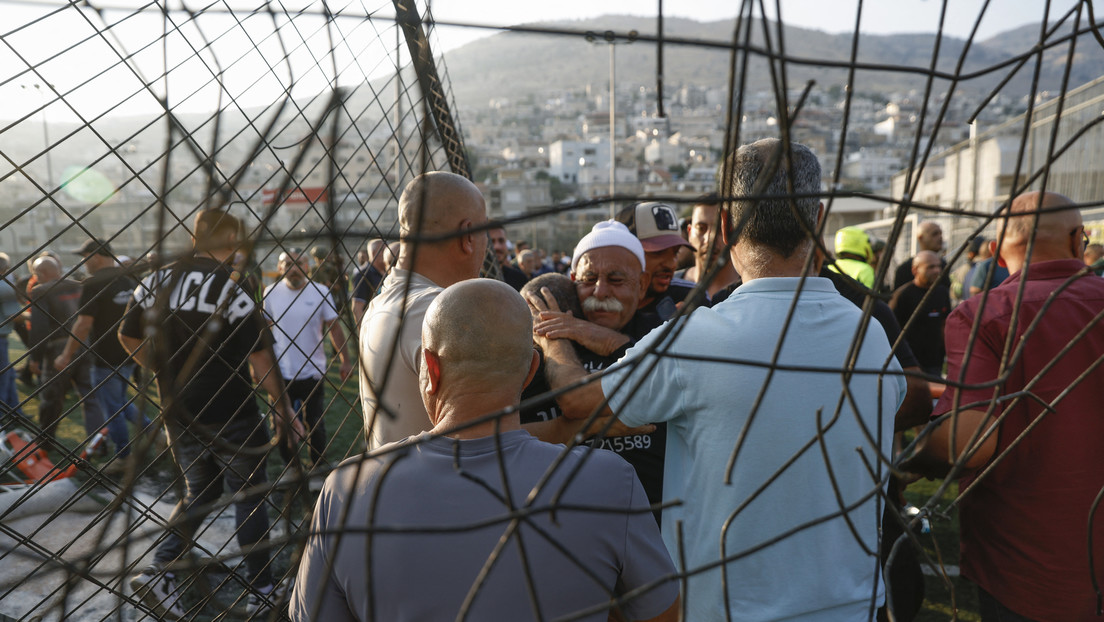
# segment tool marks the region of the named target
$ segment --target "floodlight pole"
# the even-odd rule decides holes
[[[616,163],[615,128],[615,43],[612,37],[608,37],[609,57],[609,146],[610,150],[609,173],[610,219],[616,218],[615,205],[612,198],[615,194],[615,173]]]
[[[613,198],[615,194],[616,155],[615,132],[615,87],[616,77],[615,48],[617,36],[612,30],[607,30],[602,35],[609,48],[609,151],[609,176],[610,218],[616,218],[616,208]],[[626,39],[620,43],[631,43],[637,38],[637,31],[631,30],[628,34]],[[585,36],[587,42],[597,43],[597,35],[593,32],[587,32]]]
[[[54,179],[52,161],[52,152],[48,128],[48,121],[46,113],[47,105],[43,105],[41,112],[42,120],[42,129],[44,148],[44,158],[46,170],[46,187],[48,192],[52,192],[54,188]],[[33,88],[43,102],[48,98],[47,89],[53,89],[53,84],[44,84],[34,83],[29,85],[24,84],[19,85],[23,89]],[[57,221],[56,208],[50,211],[49,219],[51,227],[56,229]],[[52,229],[50,235],[54,234]]]

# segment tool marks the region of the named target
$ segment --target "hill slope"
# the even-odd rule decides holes
[[[537,24],[543,28],[561,28],[578,34],[552,35],[506,32],[473,42],[444,55],[456,99],[465,104],[485,103],[490,97],[516,97],[553,88],[583,87],[588,83],[604,87],[608,79],[608,52],[605,43],[589,44],[581,33],[611,29],[620,34],[636,29],[642,36],[655,36],[655,19],[625,16],[607,16],[595,19]],[[924,89],[937,41],[935,34],[911,35],[863,35],[859,41],[858,62],[872,67],[855,73],[855,91],[884,93]],[[665,19],[665,37],[702,40],[715,47],[706,47],[668,41],[664,49],[665,84],[673,87],[683,83],[705,86],[724,86],[728,81],[729,50],[717,48],[731,43],[735,24],[731,20],[705,23],[679,18]],[[815,79],[822,88],[847,84],[847,69],[817,66],[816,61],[846,63],[850,56],[852,36],[786,26],[782,33],[787,57],[786,76],[790,88],[801,87],[807,79]],[[971,45],[962,66],[959,89],[978,96],[994,89],[1014,68],[1008,60],[1031,51],[1038,37],[1038,26],[1026,26]],[[656,79],[656,42],[638,41],[630,45],[617,44],[617,82],[654,86]],[[1076,86],[1104,74],[1104,51],[1089,34],[1078,38],[1078,50],[1069,84]],[[1069,45],[1059,41],[1070,32],[1066,26],[1050,40],[1060,42],[1045,53],[1039,90],[1059,91]],[[938,71],[953,75],[967,43],[963,40],[946,37],[939,40]],[[771,89],[771,79],[763,53],[753,50],[747,78],[749,92]],[[1017,99],[1029,93],[1034,65],[1033,59],[1003,87],[1002,94]],[[752,28],[751,47],[764,50],[763,25],[757,20]],[[939,77],[933,86],[936,93],[948,90],[951,81]],[[772,47],[777,51],[779,45],[776,24],[769,23]]]

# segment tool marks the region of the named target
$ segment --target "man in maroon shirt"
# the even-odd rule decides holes
[[[1090,529],[1097,576],[1104,580],[1104,515],[1088,521],[1093,500],[1104,486],[1104,417],[1100,416],[1104,397],[1100,352],[1104,351],[1104,280],[1091,276],[1080,259],[1087,241],[1079,212],[1065,196],[1032,192],[1014,199],[1004,239],[990,244],[1012,274],[1002,285],[961,303],[945,322],[949,385],[933,413],[948,414],[906,468],[933,475],[957,460],[962,469],[951,468],[951,476],[962,476],[960,501],[962,573],[978,586],[982,620],[1095,620],[1097,602],[1088,555]],[[972,343],[969,336],[976,322],[978,330]]]

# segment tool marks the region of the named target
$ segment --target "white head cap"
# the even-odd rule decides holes
[[[596,223],[591,231],[579,241],[572,254],[571,269],[573,273],[579,260],[584,253],[596,248],[612,246],[621,247],[631,251],[639,260],[642,272],[645,268],[645,258],[643,246],[638,238],[630,232],[624,224],[613,220]]]

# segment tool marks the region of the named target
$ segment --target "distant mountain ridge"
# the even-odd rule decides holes
[[[553,88],[582,87],[589,83],[604,88],[608,79],[608,54],[605,42],[588,43],[583,37],[506,32],[473,42],[444,54],[452,87],[459,101],[469,105],[499,97],[516,97]],[[934,34],[862,35],[859,40],[858,63],[882,67],[858,70],[853,85],[856,92],[885,93],[924,89],[928,78],[922,72],[930,68],[937,38]],[[1038,25],[1027,25],[971,44],[959,74],[970,77],[957,83],[962,92],[978,96],[990,92],[1011,72],[1014,65],[1000,66],[1011,58],[1031,52],[1040,34]],[[664,76],[667,89],[684,83],[705,86],[727,86],[729,51],[669,43],[664,46]],[[794,59],[846,63],[850,56],[853,36],[787,26],[782,30],[786,56]],[[634,82],[654,87],[656,80],[656,42],[638,41],[630,45],[616,45],[617,83]],[[655,37],[656,19],[613,15],[593,19],[542,23],[531,26],[598,32],[612,30],[620,34],[634,30]],[[683,18],[667,18],[664,22],[664,37],[695,38],[726,45],[733,38],[734,20],[700,22]],[[1104,50],[1089,33],[1077,39],[1077,53],[1070,77],[1070,89],[1104,74]],[[847,70],[790,62],[786,66],[788,87],[799,88],[812,78],[824,89],[847,83]],[[1066,41],[1045,52],[1038,90],[1059,91],[1069,47]],[[935,70],[953,75],[967,41],[942,36]],[[1029,92],[1036,61],[1031,58],[1000,91],[1006,97],[1021,98]],[[752,53],[746,87],[752,92],[771,89],[771,78],[764,57]],[[763,27],[757,19],[752,28],[751,45],[763,49]],[[777,25],[768,21],[773,51],[778,52]],[[933,92],[948,91],[951,81],[937,77]],[[1065,25],[1049,41],[1065,38],[1072,31]]]

